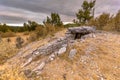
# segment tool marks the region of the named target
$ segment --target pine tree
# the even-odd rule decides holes
[[[47,15],[47,20],[42,23],[47,24],[51,24],[55,26],[59,26],[63,25],[63,24],[60,17],[58,13],[51,13],[51,16],[49,18]]]
[[[115,17],[115,29],[118,31],[120,31],[120,10],[119,10]]]
[[[89,2],[85,0],[82,5],[82,9],[79,9],[78,13],[76,13],[76,18],[77,16],[78,21],[74,21],[81,25],[82,24],[83,24],[87,23],[90,19],[94,17],[94,12],[95,8],[94,8],[96,0],[92,1]]]

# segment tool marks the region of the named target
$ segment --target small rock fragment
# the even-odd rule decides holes
[[[76,49],[72,49],[69,54],[69,58],[72,59],[75,55],[77,52],[77,50]]]
[[[30,58],[29,58],[27,62],[25,64],[24,63],[22,67],[24,67],[30,63],[33,59],[32,57]]]
[[[53,54],[52,53],[49,57],[49,60],[52,61],[55,59],[55,55]]]
[[[63,44],[62,47],[67,47],[67,44]]]
[[[45,62],[42,62],[38,67],[33,70],[34,71],[41,71],[45,66]]]
[[[65,51],[66,53],[66,47],[63,47],[59,49],[58,54],[59,55],[64,53]]]

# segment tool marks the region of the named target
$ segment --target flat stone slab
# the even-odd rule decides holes
[[[83,27],[76,27],[68,28],[68,31],[73,34],[80,33],[81,34],[92,33],[96,31],[97,30],[93,27],[85,26],[81,26]]]

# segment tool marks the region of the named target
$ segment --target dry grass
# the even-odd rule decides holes
[[[0,77],[0,80],[27,80],[27,79],[24,74],[20,72],[20,69],[16,67],[17,68],[11,68],[7,67],[6,69],[4,66],[3,72]]]
[[[0,44],[0,65],[1,63],[0,68],[0,80],[30,80],[28,79],[27,79],[23,73],[21,73],[20,65],[21,63],[22,62],[20,57],[19,56],[15,57],[14,54],[15,56],[17,52],[18,54],[19,49],[17,49],[15,45],[16,39],[16,37],[10,37],[8,38],[12,41],[11,42],[7,42],[8,37],[6,38],[2,38],[2,42]],[[22,56],[28,55],[31,50],[35,50],[36,48],[48,43],[49,41],[53,41],[53,40],[62,36],[64,36],[65,31],[66,30],[62,31],[59,30],[63,30],[60,28],[61,29],[57,28],[55,29],[58,30],[53,32],[55,33],[53,37],[52,35],[53,35],[51,32],[48,36],[47,35],[45,39],[41,38],[39,38],[39,41],[36,41],[29,44],[20,50],[21,51],[25,54],[22,54]],[[31,33],[26,32],[24,33],[17,33],[16,36],[21,36],[24,40],[25,41],[24,46],[28,41],[25,39],[28,38]],[[34,80],[40,80],[41,77],[35,78],[37,77],[33,77]],[[59,31],[60,31],[60,32],[58,33],[55,32]],[[4,62],[4,66],[3,64]],[[2,75],[1,73],[2,71]]]
[[[20,50],[16,48],[16,37],[7,37],[7,38],[2,38],[2,41],[0,43],[0,64],[2,64],[8,60],[10,58],[15,55],[16,55],[16,53]],[[24,35],[24,33],[17,33],[16,36],[21,36],[24,40],[24,44],[23,45],[27,44],[27,40],[25,39],[30,35]],[[8,38],[10,39],[10,42],[7,41]]]
[[[91,79],[96,80],[103,80],[101,79],[110,80],[120,80],[120,75],[119,77],[120,71],[120,48],[119,50],[120,44],[120,35],[118,35],[109,33],[107,34],[100,34],[96,35],[96,38],[89,38],[85,39],[85,41],[81,43],[82,42],[76,42],[73,48],[77,49],[77,53],[73,59],[73,60],[68,59],[68,55],[71,48],[68,49],[66,53],[60,56],[54,61],[47,65],[44,70],[42,75],[43,75],[46,80],[56,80],[56,79],[60,80],[64,80],[63,76],[65,73],[66,77],[66,80],[87,80]]]
[[[66,80],[91,80],[89,79],[96,80],[102,80],[103,77],[106,80],[120,80],[120,75],[119,77],[120,71],[120,43],[120,35],[118,34],[104,33],[106,34],[96,34],[96,37],[94,38],[88,38],[81,42],[76,41],[74,46],[72,47],[67,48],[67,52],[64,54],[60,56],[59,56],[53,61],[47,64],[44,69],[41,75],[42,76],[41,80],[64,80],[66,77]],[[51,38],[46,37],[48,38],[42,39],[32,44],[28,45],[30,47],[27,49],[22,49],[23,53],[25,53],[20,56],[14,57],[14,58],[9,60],[6,64],[0,67],[0,70],[5,70],[5,74],[1,75],[5,77],[2,77],[3,80],[4,80],[9,77],[10,79],[11,80],[31,80],[26,78],[23,73],[20,73],[21,69],[17,67],[19,66],[18,63],[21,65],[25,60],[22,58],[21,57],[28,55],[32,49],[33,50],[36,49],[36,48],[48,43],[50,41],[55,40]],[[74,57],[71,61],[68,57],[69,51],[74,48],[77,49],[77,53]],[[37,61],[33,61],[32,63],[25,67],[25,69],[33,69],[39,64],[37,63],[41,60],[38,59]],[[64,32],[66,31],[62,31],[56,34],[55,34],[54,38],[59,38],[60,36],[64,36]],[[13,68],[8,66],[10,66],[11,65],[15,67]],[[32,78],[35,80],[38,80],[34,78]],[[17,74],[14,76],[12,75]],[[15,78],[10,78],[13,77]],[[11,70],[8,70],[9,69]]]
[[[0,64],[4,63],[6,60],[10,58],[18,52],[18,48],[17,50],[15,46],[11,44],[6,41],[2,41],[0,44]]]
[[[8,32],[4,33],[1,33],[1,35],[0,33],[1,37],[5,38],[8,37],[15,37],[17,35],[13,32]]]

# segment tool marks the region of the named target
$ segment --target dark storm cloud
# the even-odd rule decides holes
[[[77,1],[69,0],[2,0],[1,2],[0,0],[0,4],[2,5],[18,8],[28,10],[34,12],[38,12],[49,13],[50,14],[52,12],[58,12],[62,14],[73,16],[74,11],[74,7],[76,7],[72,5],[81,4],[82,1],[78,1],[78,0]]]
[[[59,13],[61,15],[63,21],[72,21],[72,19],[74,19],[75,18],[75,14],[78,11],[78,9],[80,9],[81,8],[81,5],[84,0],[0,0],[0,10],[2,11],[0,12],[0,18],[2,17],[2,21],[6,21],[6,22],[10,20],[13,22],[15,21],[16,22],[16,19],[15,18],[19,18],[19,19],[17,19],[18,20],[17,22],[23,22],[28,20],[34,20],[39,22],[42,22],[46,18],[46,16],[50,15],[51,12],[56,12]],[[97,0],[97,2],[96,2],[96,6],[95,6],[96,8],[95,14],[97,16],[100,15],[102,12],[116,13],[120,9],[120,0]],[[2,17],[4,13],[4,15],[9,16],[9,19],[7,17]],[[1,19],[0,19],[0,22],[1,22]]]
[[[9,23],[13,23],[26,22],[27,19],[20,17],[12,16],[4,15],[0,15],[1,17],[0,16],[0,21],[3,23],[7,23],[5,22]]]

